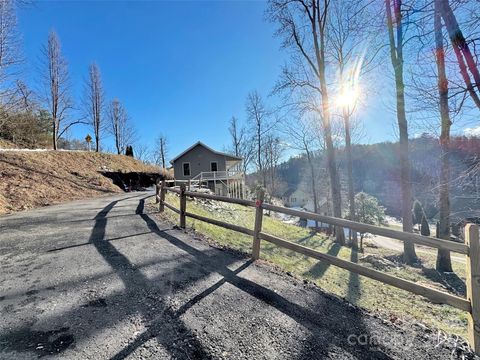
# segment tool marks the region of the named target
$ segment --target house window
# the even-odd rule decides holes
[[[211,171],[214,172],[218,171],[218,169],[217,162],[211,162]]]
[[[190,163],[186,162],[188,163],[183,163],[183,175],[186,176],[190,176]]]

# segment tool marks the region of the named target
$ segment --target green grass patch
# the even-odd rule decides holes
[[[361,276],[279,247],[262,240],[260,258],[268,261],[297,276],[314,282],[321,288],[367,310],[387,316],[392,315],[401,319],[409,320],[413,319],[450,333],[466,337],[467,314],[447,305],[434,304],[424,298]],[[285,223],[271,216],[264,216],[262,231],[337,257],[359,263],[365,266],[374,268],[396,276],[442,290],[462,295],[464,291],[465,264],[453,262],[455,274],[445,275],[439,274],[435,269],[435,254],[418,253],[422,261],[422,267],[411,267],[398,264],[394,257],[401,255],[381,248],[366,247],[365,252],[361,253],[337,244],[324,234],[311,234],[307,229]],[[187,211],[200,215],[253,229],[255,209],[238,205],[209,201],[187,199]],[[252,237],[196,220],[187,218],[188,227],[224,246],[247,253],[251,253]],[[394,261],[390,265],[381,268],[361,259],[368,255]],[[179,209],[179,196],[167,192],[166,201]],[[166,208],[163,216],[178,224],[178,215]]]

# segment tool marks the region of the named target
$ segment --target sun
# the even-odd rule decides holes
[[[359,92],[357,87],[344,86],[337,96],[336,101],[336,102],[338,106],[343,108],[350,109],[354,108],[356,104],[359,97]]]

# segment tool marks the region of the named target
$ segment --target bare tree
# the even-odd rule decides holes
[[[314,212],[318,214],[318,204],[319,206],[317,183],[316,179],[318,178],[318,171],[314,162],[315,153],[319,150],[318,134],[315,128],[319,123],[318,119],[302,117],[299,115],[298,121],[292,121],[292,119],[288,119],[282,123],[283,127],[283,130],[286,134],[288,142],[291,148],[305,153],[307,159],[308,167],[310,174],[310,189],[313,199]],[[315,221],[315,226],[318,230],[318,221]]]
[[[401,179],[402,203],[402,215],[403,231],[408,232],[412,232],[413,228],[411,212],[412,208],[412,199],[411,168],[409,158],[408,121],[407,123],[405,104],[405,88],[403,71],[404,63],[403,55],[404,37],[402,10],[402,0],[393,0],[393,16],[392,13],[392,4],[390,0],[385,0],[385,4],[387,19],[387,26],[389,41],[391,62],[394,70],[396,90],[396,109],[399,132],[399,148]],[[414,264],[417,260],[414,244],[408,241],[404,241],[404,261],[408,264]],[[396,27],[396,37],[394,33],[394,23]]]
[[[449,194],[450,172],[449,154],[450,136],[450,129],[451,125],[449,103],[449,91],[445,63],[445,56],[440,9],[440,4],[441,0],[435,0],[434,5],[434,28],[437,70],[438,74],[438,89],[439,107],[441,122],[441,134],[440,138],[441,156],[441,167],[439,191],[439,226],[437,236],[442,239],[450,240],[450,203]],[[450,252],[447,250],[438,249],[436,267],[438,271],[452,271]]]
[[[437,8],[448,32],[453,49],[456,56],[460,72],[466,86],[466,89],[470,95],[475,105],[480,109],[480,71],[474,55],[470,48],[469,41],[466,40],[448,0],[441,0],[436,3]],[[472,46],[475,46],[474,41]]]
[[[272,127],[269,116],[270,115],[257,91],[254,91],[248,94],[246,104],[246,111],[248,120],[250,124],[250,131],[253,136],[253,140],[255,151],[255,155],[254,160],[258,174],[261,175],[263,187],[267,188],[267,175],[265,171],[266,162],[263,150],[262,149],[265,144],[265,137],[270,131]]]
[[[284,46],[293,49],[297,60],[307,65],[301,67],[302,80],[295,77],[290,77],[293,87],[308,88],[313,89],[321,100],[320,114],[322,125],[327,157],[327,166],[330,178],[330,186],[332,197],[333,216],[342,217],[342,208],[340,178],[337,166],[334,145],[332,136],[330,100],[327,82],[327,59],[326,55],[327,43],[327,26],[329,19],[329,13],[330,1],[312,0],[299,0],[295,1],[285,0],[271,0],[268,11],[271,19],[279,24],[278,34],[284,37]],[[336,241],[341,244],[345,243],[343,228],[335,226]]]
[[[370,18],[374,11],[373,1],[369,0],[361,2],[353,1],[337,0],[331,4],[331,13],[329,24],[328,40],[331,45],[329,50],[338,67],[338,78],[337,101],[341,118],[343,118],[345,149],[347,164],[347,172],[349,215],[350,219],[355,221],[355,197],[353,175],[351,136],[352,127],[351,120],[358,106],[360,90],[359,89],[360,77],[373,68],[374,62],[380,47],[374,44],[375,37],[365,25],[365,18]],[[352,246],[358,249],[357,232],[351,232]],[[369,47],[368,55],[363,47],[368,43]],[[364,88],[361,93],[366,93]]]
[[[242,143],[244,142],[245,134],[245,128],[241,128],[239,125],[238,120],[236,117],[232,116],[230,120],[229,132],[231,137],[233,151],[236,157],[242,156],[240,155]]]
[[[89,67],[89,74],[85,86],[85,99],[84,99],[86,111],[88,117],[94,133],[95,143],[95,151],[100,152],[100,145],[101,133],[104,128],[103,118],[105,101],[105,97],[100,71],[96,63],[92,63]]]
[[[268,177],[268,191],[272,197],[277,195],[278,188],[277,185],[278,181],[277,172],[278,166],[280,162],[284,147],[279,137],[274,134],[268,134],[265,138],[263,148],[265,163],[265,172]]]
[[[127,145],[132,143],[135,138],[135,129],[131,126],[127,112],[124,107],[118,99],[114,99],[110,104],[108,109],[109,131],[114,138],[117,154],[122,154],[125,150]],[[138,154],[138,148],[137,151]]]
[[[135,148],[136,156],[137,159],[145,163],[150,163],[151,161],[151,153],[149,148],[146,144],[140,143],[138,144],[137,144]]]
[[[23,62],[23,57],[21,53],[21,44],[20,37],[17,30],[17,22],[15,4],[15,0],[2,0],[0,3],[0,82],[2,95],[9,92],[7,88],[9,85],[7,83],[10,77],[15,73],[14,68]]]
[[[253,158],[254,152],[254,142],[247,135],[247,130],[245,127],[241,127],[237,118],[233,116],[230,121],[229,131],[231,139],[231,151],[237,156],[243,158],[242,165],[242,172],[247,173]]]
[[[242,164],[242,170],[244,174],[248,174],[247,173],[251,167],[250,165],[252,164],[255,153],[254,144],[251,140],[250,142],[249,139],[245,138],[245,139],[242,143],[241,147],[240,156],[243,159]]]
[[[43,80],[46,95],[45,97],[52,123],[52,141],[53,149],[56,150],[58,140],[72,125],[83,122],[79,120],[71,121],[67,120],[68,111],[72,108],[72,103],[70,95],[70,84],[67,63],[61,52],[61,45],[57,35],[54,31],[50,31],[47,44],[42,50],[44,58],[45,72]]]
[[[154,158],[155,156],[155,162],[163,168],[167,168],[168,164],[167,165],[168,149],[168,141],[167,137],[163,134],[160,134],[157,139],[156,142],[155,153]]]

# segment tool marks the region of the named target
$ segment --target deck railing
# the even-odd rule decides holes
[[[186,216],[195,219],[248,235],[253,236],[252,259],[257,260],[260,255],[260,241],[264,240],[273,244],[364,276],[424,297],[435,303],[447,304],[468,313],[468,331],[469,343],[476,353],[480,355],[480,251],[479,228],[476,224],[467,224],[465,228],[465,244],[399,231],[384,228],[343,219],[277,206],[263,202],[264,198],[263,189],[257,192],[256,201],[226,197],[203,193],[188,191],[185,184],[181,184],[179,188],[166,187],[164,180],[161,185],[157,184],[157,200],[159,204],[159,211],[163,212],[165,206],[179,215],[180,228],[186,228]],[[394,239],[458,253],[466,255],[466,280],[467,294],[466,298],[457,296],[387,274],[380,271],[303,246],[266,233],[262,231],[263,210],[268,210],[348,228],[361,233],[369,233]],[[247,206],[256,208],[254,228],[251,229],[187,212],[187,197],[208,199]],[[180,210],[165,201],[165,195],[167,191],[180,195]]]
[[[236,179],[242,179],[243,177],[243,172],[239,171],[227,170],[225,171],[216,171],[202,172],[192,178],[192,182],[193,181],[197,180],[201,182],[204,181],[208,181]]]

